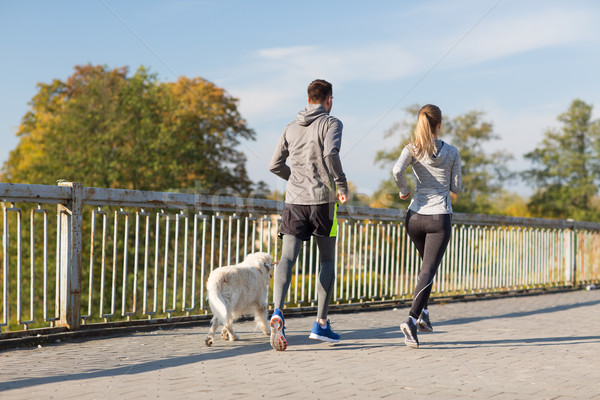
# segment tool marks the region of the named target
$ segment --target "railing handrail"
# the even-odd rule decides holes
[[[83,187],[83,205],[176,209],[191,209],[196,211],[245,212],[261,214],[279,214],[283,209],[284,202],[270,199],[206,195],[194,193],[185,193],[150,191],[88,187]],[[461,224],[495,226],[513,226],[541,228],[595,230],[600,232],[600,223],[567,219],[557,219],[462,213],[453,213],[453,224]],[[66,203],[72,199],[72,192],[70,187],[30,184],[0,183],[0,199],[9,202],[42,203]],[[382,221],[395,221],[404,219],[407,211],[398,209],[375,208],[360,206],[338,206],[338,216],[355,219],[372,219]]]

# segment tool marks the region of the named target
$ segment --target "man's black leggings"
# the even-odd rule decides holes
[[[417,283],[413,296],[413,302],[409,314],[417,320],[422,310],[427,307],[428,300],[430,295],[434,277],[440,264],[450,239],[451,233],[451,214],[447,214],[425,215],[409,210],[406,216],[405,225],[409,236],[417,249],[422,260],[422,264]]]

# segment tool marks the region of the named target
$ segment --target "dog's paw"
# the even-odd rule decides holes
[[[224,330],[221,335],[222,339],[228,341],[230,337],[228,332]]]
[[[206,346],[210,347],[213,343],[213,338],[211,337],[207,337],[205,340],[205,342]]]

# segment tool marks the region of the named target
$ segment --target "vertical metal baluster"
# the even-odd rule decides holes
[[[118,243],[118,213],[116,210],[114,214],[113,241],[113,259],[112,268],[111,291],[111,302],[110,313],[103,316],[105,318],[105,322],[108,322],[108,317],[113,317],[115,313],[116,301],[116,287],[117,265]]]
[[[193,311],[193,307],[186,307],[187,303],[188,275],[188,243],[189,237],[188,233],[189,227],[189,219],[187,209],[184,214],[182,210],[181,214],[184,219],[184,244],[183,267],[183,274],[182,297],[182,310],[186,311],[186,315],[189,316],[192,309]],[[193,277],[192,279],[191,288],[195,284]],[[193,303],[193,292],[192,295],[192,299],[189,303]]]
[[[377,247],[374,241],[374,235],[375,225],[370,222],[367,226],[367,233],[365,237],[365,297],[372,299],[373,297],[373,289],[372,285],[373,271],[373,264],[374,258],[373,253],[375,248]]]
[[[48,267],[47,256],[48,242],[48,238],[47,221],[48,223],[47,212],[44,217],[44,232],[45,230],[44,239],[44,257],[43,280],[43,317],[45,321],[51,321],[48,317],[48,302],[49,298],[48,293]]]
[[[220,222],[219,227],[219,267],[221,267],[224,265],[223,260],[223,255],[224,235],[224,222],[225,224],[224,218],[222,215],[218,215],[217,218]]]
[[[170,214],[166,214],[165,237],[165,242],[163,269],[163,288],[162,307],[163,313],[167,313],[167,317],[170,318],[171,316],[171,311],[167,308],[168,286],[168,271],[169,249],[170,225]]]
[[[17,324],[24,324],[21,315],[22,286],[22,214],[20,208],[16,208],[14,203],[11,203],[11,211],[16,212],[17,216],[17,305]],[[27,329],[26,323],[24,327],[26,331]]]
[[[104,303],[105,287],[106,269],[107,249],[108,227],[108,213],[101,211],[100,206],[98,211],[103,213],[102,216],[102,243],[101,266],[101,282],[100,293],[99,316],[100,318],[104,318]]]
[[[130,320],[131,315],[135,315],[135,313],[126,313],[127,287],[128,253],[129,226],[129,213],[124,211],[122,207],[120,212],[120,214],[125,216],[124,238],[123,257],[123,271],[122,294],[122,316],[126,315],[128,320]]]
[[[192,241],[193,245],[192,246],[192,287],[191,300],[191,304],[190,308],[193,310],[195,307],[195,295],[196,281],[197,259],[197,252],[198,248],[197,244],[198,238],[198,214],[194,213],[194,223]],[[201,286],[204,286],[203,278],[201,281]]]
[[[171,309],[173,313],[177,309],[177,305],[176,303],[177,299],[177,295],[179,268],[179,233],[180,229],[179,224],[181,214],[175,214],[175,231],[173,255],[173,265],[172,292],[172,304]]]
[[[248,253],[247,249],[249,238],[249,220],[251,216],[251,214],[249,214],[245,219],[244,238],[244,259]]]
[[[460,234],[461,238],[460,243],[460,260],[459,285],[458,291],[466,291],[468,288],[468,277],[466,269],[467,258],[468,252],[465,250],[468,249],[468,227],[465,225],[461,225]]]
[[[525,278],[522,283],[523,288],[531,288],[535,287],[536,276],[536,264],[542,261],[541,260],[543,251],[540,248],[541,243],[540,238],[540,230],[534,230],[531,234],[530,250],[533,254],[531,261],[525,270],[526,272]]]
[[[163,209],[160,212],[156,214],[155,239],[155,254],[154,277],[154,281],[153,288],[154,286],[153,299],[153,307],[152,311],[146,311],[150,318],[157,313],[158,309],[158,300],[159,280],[158,280],[160,265],[160,223],[161,217],[166,216]]]
[[[213,215],[211,221],[211,235],[210,240],[211,244],[210,263],[210,270],[209,274],[213,271],[214,267],[215,249],[215,241],[214,243],[215,237],[216,221],[216,217],[217,216]]]
[[[145,228],[144,249],[144,263],[143,272],[144,270],[143,286],[142,313],[147,315],[147,294],[148,278],[149,256],[150,225],[150,214],[143,209],[137,213],[137,218],[144,216],[146,220]],[[137,286],[136,289],[136,295],[135,302],[137,311]],[[136,260],[136,268],[138,268],[138,263]],[[139,232],[138,228],[136,228],[136,232]],[[136,237],[136,241],[138,240]],[[137,278],[137,272],[136,275]],[[136,282],[137,285],[137,279]]]
[[[95,216],[96,210],[93,210],[91,217],[91,227],[90,250],[90,268],[89,277],[88,292],[89,296],[88,301],[88,315],[82,315],[82,323],[86,324],[87,320],[91,318],[92,314],[92,308],[94,272],[95,250]],[[46,290],[47,286],[46,281],[46,276],[47,270],[45,267],[44,272],[44,318],[46,318]]]
[[[236,221],[236,239],[235,243],[236,243],[235,249],[236,253],[235,259],[235,263],[237,263],[241,262],[240,258],[240,254],[241,232],[241,218],[235,214],[233,214],[234,221],[235,219]]]
[[[384,261],[383,274],[383,284],[381,297],[384,298],[391,297],[391,294],[389,290],[390,281],[391,277],[390,268],[391,257],[390,250],[390,243],[392,239],[390,235],[391,226],[391,222],[386,224],[384,228],[385,232],[385,239],[382,244],[382,251],[385,255],[383,261]]]
[[[376,230],[375,241],[376,246],[375,251],[374,279],[373,298],[381,297],[380,291],[383,284],[382,280],[383,276],[383,272],[384,264],[383,260],[384,256],[383,247],[381,244],[381,231],[383,228],[382,222],[380,220],[378,224],[374,225],[374,229]]]
[[[469,226],[469,244],[470,242],[469,251],[469,264],[468,268],[469,278],[469,289],[472,293],[474,291],[475,273],[475,259],[476,241],[475,236],[476,232],[474,226]]]
[[[497,279],[499,274],[498,269],[498,259],[499,255],[498,246],[498,239],[497,235],[498,231],[497,227],[490,227],[490,287],[496,290],[497,286]]]
[[[264,232],[264,228],[265,218],[263,217],[264,218],[260,218],[260,225],[259,230],[260,228],[259,237],[259,251],[262,252],[263,252],[264,237],[265,236]]]
[[[527,231],[528,240],[527,241],[527,248],[529,255],[529,260],[527,267],[523,276],[523,286],[526,287],[530,283],[530,279],[531,273],[535,267],[536,261],[536,255],[537,247],[535,244],[536,236],[536,230],[529,228]]]
[[[557,246],[559,242],[559,238],[557,234],[557,229],[551,228],[550,232],[552,239],[552,264],[549,270],[549,281],[553,286],[555,282],[555,272],[558,267],[559,263],[558,264],[559,250]]]
[[[231,265],[232,263],[231,255],[232,251],[232,241],[233,219],[233,215],[230,215],[228,219],[227,240],[227,258],[226,265]]]
[[[389,293],[391,298],[394,299],[397,297],[396,283],[398,279],[398,269],[397,269],[399,261],[398,258],[398,237],[397,233],[398,229],[398,225],[396,221],[390,221],[390,235],[391,239],[390,246],[390,262],[389,269],[390,273],[389,284]]]
[[[266,251],[271,254],[272,254],[271,250],[272,236],[271,234],[272,230],[272,218],[269,216],[265,216],[267,227],[267,233],[268,231],[267,238],[267,249]]]
[[[252,221],[251,238],[251,252],[255,252],[256,246],[256,234],[257,234],[256,230],[257,218],[252,218],[251,221]]]
[[[476,292],[480,292],[482,289],[482,281],[484,272],[483,271],[483,239],[482,228],[478,224],[475,228],[475,236],[476,244],[475,249],[476,253],[475,256],[475,260],[476,265],[474,267],[475,276],[474,285],[475,285],[474,290]]]
[[[549,261],[548,254],[547,228],[543,228],[541,233],[542,247],[542,253],[543,251],[542,258],[543,262],[535,269],[537,270],[536,277],[536,287],[541,287],[544,281],[544,272],[546,269]]]
[[[201,265],[200,294],[200,298],[201,310],[206,310],[205,295],[205,277],[206,265],[205,261],[206,245],[206,226],[207,216],[200,212],[196,217],[202,219],[202,232],[201,255]]]
[[[182,217],[184,218],[185,216],[181,210],[180,213],[175,215],[175,230],[173,262],[173,288],[172,303],[171,310],[176,312],[177,306],[178,283],[179,277],[179,241],[180,231],[179,222]],[[185,280],[182,282],[185,287]],[[182,303],[182,309],[185,308]]]
[[[453,256],[452,261],[451,271],[452,277],[451,286],[450,290],[453,292],[457,292],[459,283],[459,273],[460,269],[459,265],[460,249],[459,245],[460,243],[460,226],[454,226],[453,229],[452,252]]]
[[[7,326],[9,321],[9,295],[8,288],[9,247],[9,227],[7,215],[7,207],[3,207],[3,319],[0,326]]]
[[[484,229],[484,278],[482,290],[483,288],[486,292],[490,291],[491,282],[490,275],[491,277],[490,260],[490,254],[491,250],[490,245],[490,230],[488,225]]]
[[[364,283],[363,272],[364,270],[363,265],[363,248],[365,248],[365,260],[366,258],[366,239],[363,247],[363,226],[365,226],[365,229],[368,229],[368,225],[364,225],[360,222],[358,242],[359,244],[358,250],[359,252],[358,272],[358,288],[357,299],[362,301],[363,297],[363,287]],[[366,231],[364,236],[368,236]],[[365,276],[366,279],[366,273]]]
[[[354,283],[355,279],[356,267],[356,245],[355,247],[356,239],[356,222],[353,222],[349,229],[349,236],[347,246],[348,255],[352,254],[352,260],[348,259],[352,264],[352,271],[348,270],[346,288],[346,299],[351,301],[355,299]],[[350,286],[352,286],[352,291],[350,291]]]

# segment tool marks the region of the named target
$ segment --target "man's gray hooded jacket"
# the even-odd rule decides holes
[[[269,167],[271,172],[288,181],[286,190],[285,202],[291,204],[300,204],[305,205],[331,203],[336,201],[336,185],[339,192],[346,195],[348,191],[346,178],[343,171],[339,154],[343,125],[337,118],[330,116],[324,107],[319,104],[308,104],[285,129],[276,148]]]

